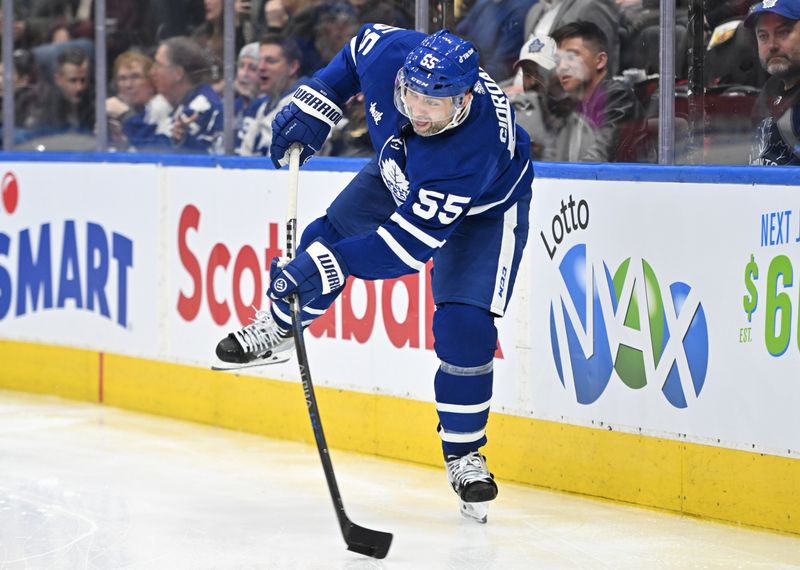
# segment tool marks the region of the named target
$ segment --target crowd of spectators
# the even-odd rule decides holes
[[[482,67],[508,92],[520,123],[531,133],[531,157],[543,161],[653,162],[657,161],[659,42],[659,0],[458,0],[450,28],[478,46]],[[106,0],[106,34],[109,86],[105,105],[110,148],[120,151],[223,152],[223,0]],[[234,0],[235,60],[235,152],[243,156],[268,154],[272,118],[296,87],[330,61],[365,22],[378,22],[401,27],[414,27],[412,0]],[[18,0],[13,3],[15,148],[53,150],[95,148],[94,0]],[[747,163],[757,124],[764,120],[764,104],[754,105],[772,71],[759,55],[760,46],[753,25],[743,25],[749,9],[762,5],[751,0],[704,0],[702,145],[713,146],[716,137],[727,145],[718,162]],[[347,103],[345,117],[323,148],[322,155],[367,156],[371,151],[363,100],[357,97]],[[691,91],[686,85],[690,73],[688,0],[676,0],[676,121],[687,128]]]
[[[532,134],[531,156],[545,161],[657,162],[659,115],[660,16],[658,0],[537,0],[521,17],[511,0],[500,0],[508,15],[496,37],[508,42],[508,35],[514,33],[516,43],[522,46],[515,61],[508,67],[504,54],[496,79],[506,78],[505,88],[516,108],[518,119]],[[758,162],[751,158],[753,142],[757,135],[757,126],[763,122],[764,106],[755,102],[770,75],[774,75],[765,62],[752,11],[771,8],[778,4],[787,7],[789,29],[793,26],[791,7],[796,6],[800,18],[800,0],[707,0],[692,7],[703,9],[695,20],[703,25],[696,38],[690,37],[688,0],[677,0],[675,30],[676,114],[673,118],[676,135],[676,161],[683,162],[744,164]],[[800,66],[800,52],[794,57],[789,47],[772,48],[793,67]],[[492,42],[478,36],[491,53],[499,53]],[[699,76],[700,85],[688,82]],[[693,140],[694,150],[687,146]]]

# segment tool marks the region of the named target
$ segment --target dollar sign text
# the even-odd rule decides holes
[[[758,293],[753,281],[758,279],[758,266],[754,259],[754,255],[752,253],[750,259],[745,268],[744,280],[748,293],[747,295],[743,296],[743,307],[748,317],[748,322],[752,322],[752,313],[756,310],[758,298]]]

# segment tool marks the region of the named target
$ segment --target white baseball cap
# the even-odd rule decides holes
[[[522,47],[520,51],[519,59],[514,64],[515,67],[523,61],[531,61],[539,65],[549,72],[556,68],[556,61],[555,57],[557,48],[555,41],[550,37],[545,35],[536,35],[532,34]]]

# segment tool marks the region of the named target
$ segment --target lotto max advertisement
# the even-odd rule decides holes
[[[532,232],[529,245],[533,261],[531,321],[534,417],[795,457],[800,455],[800,282],[800,205],[797,189],[788,187],[658,183],[569,181],[538,179],[535,184]]]

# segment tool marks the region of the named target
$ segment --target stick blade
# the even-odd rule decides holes
[[[383,532],[369,529],[350,523],[345,536],[345,541],[349,550],[360,554],[378,559],[382,559],[386,557],[392,542],[393,536],[391,533]]]

